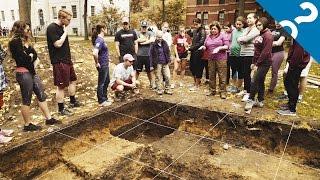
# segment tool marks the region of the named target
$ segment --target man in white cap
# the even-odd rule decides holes
[[[137,35],[135,31],[130,29],[128,17],[124,17],[123,19],[122,17],[122,22],[123,28],[117,32],[115,36],[116,50],[117,54],[119,58],[120,63],[123,62],[123,56],[126,54],[131,54],[136,60],[136,55],[138,50]]]
[[[111,84],[111,89],[117,93],[122,92],[125,90],[132,90],[136,93],[138,93],[138,89],[136,87],[136,83],[135,72],[133,68],[133,64],[135,60],[131,54],[126,54],[123,56],[123,60],[124,62],[118,64],[115,68],[113,72],[111,81],[110,86]]]

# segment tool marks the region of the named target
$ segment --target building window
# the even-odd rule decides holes
[[[224,11],[220,11],[218,15],[218,21],[222,24],[224,24],[225,16],[225,15]]]
[[[61,9],[66,9],[66,6],[61,6]]]
[[[15,19],[14,10],[11,10],[11,13],[12,21],[16,20]]]
[[[75,5],[70,6],[72,7],[73,18],[77,18],[77,9]]]
[[[225,0],[219,0],[219,4],[225,4]]]
[[[5,21],[5,15],[4,11],[1,11],[2,21]]]
[[[91,6],[91,16],[94,16],[95,14],[95,6]]]
[[[53,12],[52,16],[53,14],[53,19],[57,19],[57,11],[56,7],[52,7],[52,14]]]
[[[196,4],[197,2],[197,5],[209,4],[209,0],[197,0]]]
[[[41,26],[44,26],[44,21],[43,10],[41,9],[38,10],[39,21]]]
[[[202,15],[201,12],[197,12],[196,14],[196,18],[202,19]]]
[[[73,32],[73,34],[78,35],[78,28],[72,28]]]
[[[208,17],[209,19],[208,15],[209,16],[208,12],[204,12],[203,15],[203,20],[202,21],[204,25],[207,25],[208,23]]]

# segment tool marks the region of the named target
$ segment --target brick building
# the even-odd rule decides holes
[[[228,22],[234,23],[235,20],[239,14],[239,0],[187,0],[187,5],[186,12],[187,10],[186,19],[186,26],[191,26],[192,22],[195,17],[202,19],[204,25],[205,24],[209,24],[213,21],[218,21],[223,24],[223,23]],[[263,15],[268,16],[265,12],[255,0],[245,0],[244,10],[245,16],[250,13],[253,12],[257,13],[259,16]]]

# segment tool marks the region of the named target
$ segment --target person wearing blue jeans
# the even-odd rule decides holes
[[[97,70],[98,70],[98,79],[97,94],[98,102],[102,107],[106,106],[110,106],[112,103],[112,101],[108,100],[107,92],[108,86],[110,82],[109,69],[109,51],[107,46],[104,40],[104,35],[106,30],[106,26],[101,24],[97,24],[92,36],[92,43],[94,47],[93,52],[93,54]]]

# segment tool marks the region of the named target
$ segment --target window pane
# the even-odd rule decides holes
[[[203,19],[201,17],[201,13],[199,12],[196,13],[196,18]]]
[[[53,19],[57,19],[57,11],[56,7],[52,7],[52,14],[53,12],[52,16],[53,14]]]
[[[5,21],[5,15],[4,11],[1,11],[2,19],[2,21]]]
[[[197,5],[201,5],[202,4],[202,0],[197,0]]]
[[[95,6],[91,6],[91,16],[94,16],[95,14]]]
[[[15,19],[14,10],[11,10],[11,14],[13,22]]]
[[[203,0],[203,4],[209,4],[209,0]]]
[[[73,18],[77,18],[77,10],[75,5],[73,5],[72,8]]]

